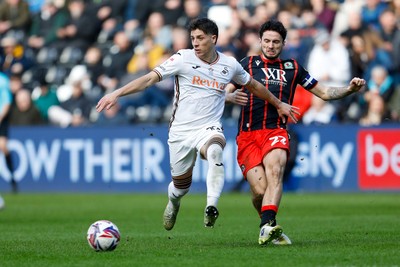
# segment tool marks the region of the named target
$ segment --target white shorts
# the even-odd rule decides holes
[[[185,174],[188,170],[194,166],[198,153],[203,146],[214,136],[218,135],[224,139],[225,139],[222,128],[219,124],[218,126],[208,126],[204,128],[197,129],[193,129],[183,132],[176,132],[170,131],[168,140],[170,159],[170,167],[172,176],[179,176]]]

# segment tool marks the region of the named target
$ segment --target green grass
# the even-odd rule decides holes
[[[6,208],[0,212],[0,266],[141,266],[342,266],[400,266],[400,195],[395,193],[377,194],[285,194],[281,204],[278,220],[287,235],[292,239],[293,245],[284,247],[272,246],[261,247],[257,244],[259,219],[250,202],[249,194],[224,194],[219,203],[220,216],[214,229],[206,229],[203,225],[203,211],[205,204],[205,195],[189,194],[183,199],[179,216],[174,229],[168,233],[162,227],[162,215],[166,202],[166,195],[114,194],[35,194],[3,195],[6,201]],[[109,219],[119,227],[122,237],[120,244],[114,252],[94,252],[86,242],[86,232],[90,224],[99,219]]]

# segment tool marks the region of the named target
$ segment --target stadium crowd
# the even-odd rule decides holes
[[[41,125],[46,124],[68,127],[92,125],[128,125],[139,121],[156,122],[165,122],[169,120],[173,91],[173,80],[165,80],[143,92],[123,99],[115,107],[100,114],[95,111],[95,104],[105,92],[109,92],[148,72],[179,49],[190,48],[190,42],[186,27],[193,17],[208,17],[217,23],[220,31],[217,47],[219,51],[233,56],[239,60],[245,56],[260,54],[258,28],[264,22],[273,18],[281,21],[289,31],[281,58],[296,58],[318,81],[334,86],[345,86],[351,77],[362,77],[368,82],[364,91],[351,97],[327,103],[299,87],[293,105],[299,106],[302,114],[301,122],[305,124],[356,123],[367,126],[400,121],[400,0],[383,1],[379,0],[157,0],[150,1],[130,0],[1,0],[0,5],[0,71],[8,77],[14,101],[11,111],[10,125]],[[236,123],[239,107],[228,105],[224,117],[227,122]]]

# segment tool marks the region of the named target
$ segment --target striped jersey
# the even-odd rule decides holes
[[[225,104],[225,86],[232,80],[238,84],[242,85],[247,84],[250,80],[250,76],[235,58],[227,56],[221,53],[217,52],[217,59],[212,63],[205,62],[196,56],[194,50],[190,49],[182,49],[153,70],[159,75],[161,80],[174,75],[175,81],[174,85],[175,93],[173,103],[173,110],[170,122],[170,130],[179,131],[186,131],[210,125],[214,125],[221,126],[221,119]]]
[[[253,78],[261,83],[274,95],[284,103],[292,104],[297,84],[303,87],[307,90],[314,88],[318,82],[295,60],[280,60],[282,59],[270,60],[266,59],[263,55],[259,56],[252,56],[244,58],[240,62],[246,71],[248,71]],[[238,127],[239,132],[256,130],[281,128],[286,129],[286,126],[279,117],[277,110],[274,106],[250,93],[247,89],[243,90],[248,94],[249,100],[246,106],[242,107]]]

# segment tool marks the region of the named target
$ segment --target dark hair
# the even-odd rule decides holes
[[[274,31],[279,33],[284,41],[285,41],[287,35],[287,31],[283,24],[279,21],[275,20],[270,20],[261,25],[259,32],[259,37],[262,38],[263,33],[266,31]]]
[[[203,31],[206,34],[216,35],[216,36],[218,40],[218,28],[217,24],[213,21],[207,18],[197,18],[199,19],[195,19],[190,23],[188,28],[189,32],[191,32],[198,29],[199,30]]]

